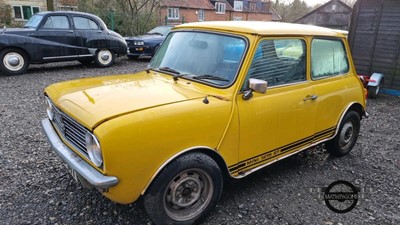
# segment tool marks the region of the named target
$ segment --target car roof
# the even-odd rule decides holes
[[[326,36],[336,36],[345,37],[345,31],[338,30],[310,25],[289,23],[277,22],[246,21],[217,21],[213,22],[200,22],[183,24],[176,27],[175,29],[190,28],[209,29],[225,31],[231,31],[235,32],[263,35],[303,35]]]
[[[46,12],[42,12],[36,13],[40,15],[55,14],[65,14],[82,15],[91,16],[95,16],[95,15],[83,12],[71,11],[44,11]]]

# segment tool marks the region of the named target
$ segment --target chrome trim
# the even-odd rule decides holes
[[[111,176],[106,176],[102,174],[85,161],[80,157],[73,151],[62,142],[54,128],[48,118],[41,120],[41,124],[46,135],[51,145],[52,150],[71,168],[73,169],[81,176],[92,185],[97,188],[104,189],[114,186],[119,182],[117,177]]]
[[[223,158],[219,153],[219,152],[212,148],[205,146],[196,146],[184,150],[177,153],[171,157],[160,166],[150,179],[146,185],[141,193],[141,195],[144,195],[146,191],[155,178],[160,172],[162,169],[172,161],[183,154],[189,152],[189,151],[193,151],[201,149],[204,149],[212,151],[215,153],[216,153],[221,156],[222,160]],[[230,174],[227,166],[225,162],[225,164],[226,168],[229,174]],[[231,174],[230,176],[232,177]]]
[[[78,55],[62,56],[47,57],[43,57],[43,59],[58,59],[73,58],[89,57],[93,57],[95,55],[93,54],[94,55],[90,54],[87,54],[83,55]]]

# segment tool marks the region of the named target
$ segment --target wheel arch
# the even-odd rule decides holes
[[[16,49],[21,51],[24,52],[30,62],[32,59],[31,54],[25,49],[19,46],[6,46],[0,50],[0,52],[1,52],[8,49]]]
[[[327,140],[333,139],[338,133],[340,128],[340,124],[341,124],[343,119],[348,112],[353,111],[354,111],[359,114],[360,118],[360,121],[363,117],[367,117],[367,114],[364,108],[360,103],[356,102],[353,102],[349,104],[343,112],[340,117],[337,124],[335,134],[330,138]]]
[[[148,189],[154,180],[166,166],[172,162],[176,159],[184,155],[192,153],[199,153],[207,155],[215,161],[219,167],[221,171],[224,181],[227,179],[231,178],[228,168],[223,158],[216,150],[209,147],[203,146],[196,146],[198,147],[194,147],[186,149],[174,155],[164,162],[157,170],[153,175],[146,185],[141,193],[142,196],[146,193]]]

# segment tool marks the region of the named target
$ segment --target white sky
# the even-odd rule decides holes
[[[306,5],[313,6],[317,4],[323,4],[329,1],[330,0],[303,0],[308,4]],[[280,2],[291,2],[294,0],[280,0]]]

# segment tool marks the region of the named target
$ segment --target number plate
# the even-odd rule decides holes
[[[77,172],[66,164],[64,164],[67,169],[75,181],[79,183]]]

